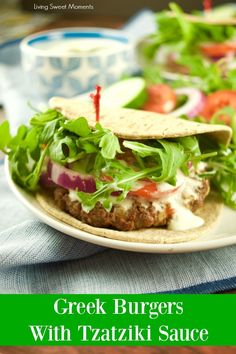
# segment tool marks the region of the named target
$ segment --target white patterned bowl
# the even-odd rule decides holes
[[[53,96],[58,95],[66,97],[72,97],[87,91],[94,90],[94,86],[98,84],[105,87],[118,80],[123,76],[132,74],[134,71],[134,51],[133,46],[129,39],[122,31],[109,29],[97,28],[66,28],[40,32],[29,36],[22,40],[20,47],[21,51],[23,68],[27,75],[26,78],[28,82],[30,91],[33,89],[35,94],[42,99],[47,99]],[[101,43],[100,47],[88,50],[77,50],[78,43],[91,43],[91,40]],[[106,45],[103,49],[104,42]]]

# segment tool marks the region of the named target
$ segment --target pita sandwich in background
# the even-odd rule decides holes
[[[188,14],[190,13],[183,13],[186,19],[193,23],[205,23],[211,25],[235,26],[236,24],[236,5],[232,3],[225,4],[219,5],[214,6],[214,2],[212,2],[212,7],[209,9],[204,11]],[[170,16],[174,17],[177,14],[173,11],[169,11]]]
[[[93,224],[87,214],[80,211],[79,217],[76,216],[74,211],[77,201],[71,201],[65,191],[58,191],[63,199],[63,208],[61,208],[61,202],[55,201],[55,197],[44,189],[37,194],[37,199],[41,207],[49,214],[57,219],[78,229],[95,235],[112,239],[130,242],[155,243],[174,243],[191,241],[211,231],[215,226],[222,207],[222,202],[216,194],[211,193],[207,196],[209,189],[208,184],[202,184],[201,186],[194,189],[193,194],[197,192],[197,188],[199,188],[199,196],[198,200],[201,205],[193,214],[190,210],[186,211],[186,216],[185,221],[194,223],[186,230],[167,229],[163,220],[166,220],[167,216],[163,216],[164,210],[166,213],[166,205],[162,204],[162,199],[160,199],[160,205],[156,206],[156,213],[162,220],[158,227],[142,227],[128,230],[116,229],[112,225],[105,226],[96,224],[102,214],[98,214],[97,221]],[[103,127],[111,130],[120,138],[124,139],[149,141],[151,139],[161,139],[200,135],[205,134],[219,142],[219,143],[228,144],[231,138],[231,129],[226,126],[201,124],[174,118],[155,113],[140,111],[129,109],[118,109],[114,110],[101,108],[100,123]],[[95,115],[92,105],[86,104],[77,99],[67,99],[55,97],[50,100],[50,107],[60,112],[69,119],[75,119],[81,116],[86,117],[91,127],[95,126]],[[140,199],[136,204],[136,197],[132,199],[132,208],[139,211],[139,221],[148,217],[148,211],[153,216],[153,203],[145,201],[146,206],[140,206]],[[120,216],[125,219],[126,224],[132,219],[134,212],[126,207],[125,211],[120,209],[115,204],[112,216],[114,221],[116,207]],[[194,224],[196,220],[202,220],[202,223]],[[191,217],[189,213],[194,216],[192,220]],[[205,199],[203,204],[201,199]],[[144,218],[142,213],[146,213]],[[179,215],[177,211],[175,215]]]
[[[200,16],[189,14],[184,14],[184,16],[189,22],[194,23],[205,23],[210,25],[234,26],[236,25],[236,17],[226,17],[222,16],[221,18],[220,13],[217,17],[211,14],[211,11],[207,12],[202,14],[204,15]],[[174,17],[176,16],[175,13],[169,11],[170,17]]]

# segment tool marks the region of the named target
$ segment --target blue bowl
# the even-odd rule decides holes
[[[87,91],[94,90],[95,85],[100,84],[103,88],[119,80],[122,76],[132,74],[134,70],[134,49],[132,43],[126,35],[121,30],[115,30],[99,28],[67,28],[41,32],[28,36],[22,40],[20,47],[21,48],[22,64],[25,71],[30,90],[34,89],[36,95],[44,100],[56,95],[67,97],[72,97]]]

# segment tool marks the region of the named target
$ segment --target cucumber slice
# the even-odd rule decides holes
[[[146,84],[144,79],[139,77],[132,77],[134,78],[125,79],[118,82],[110,86],[102,92],[101,97],[101,103],[105,106],[115,108],[123,107],[136,109],[141,108],[146,101],[148,97],[147,91]]]

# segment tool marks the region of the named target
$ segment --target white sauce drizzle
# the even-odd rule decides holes
[[[192,213],[189,209],[183,206],[182,204],[175,201],[171,201],[171,206],[174,210],[174,213],[168,225],[168,229],[170,230],[179,231],[189,230],[190,229],[199,227],[203,225],[205,221],[201,218]]]
[[[127,212],[128,210],[132,208],[133,203],[132,199],[127,198],[122,201],[118,203],[116,201],[116,205],[117,205],[122,208]]]
[[[79,201],[80,202],[81,201],[78,195],[76,190],[69,190],[69,197],[71,200],[72,201]]]
[[[175,231],[181,231],[199,227],[204,224],[204,220],[198,216],[197,216],[190,210],[186,207],[186,203],[191,199],[197,199],[197,188],[201,186],[201,181],[184,175],[181,171],[178,171],[177,176],[177,186],[180,186],[178,190],[174,193],[162,199],[163,204],[169,203],[171,208],[173,211],[173,215],[168,225],[168,229]],[[167,186],[164,187],[168,190]]]

